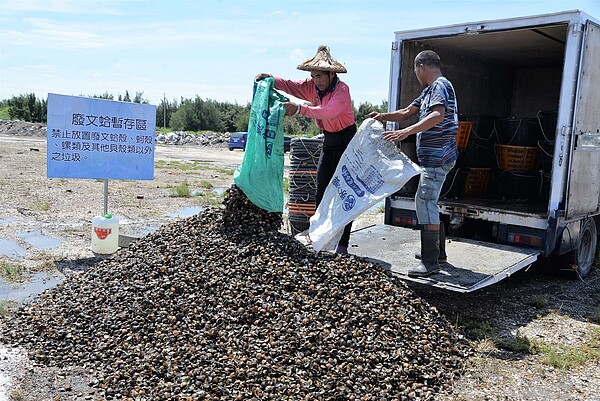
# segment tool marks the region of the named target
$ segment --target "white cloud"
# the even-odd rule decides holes
[[[36,12],[45,13],[76,14],[115,15],[123,15],[123,11],[119,11],[118,0],[85,0],[84,2],[77,0],[3,0],[1,7],[2,11],[8,14],[17,13],[32,13]],[[127,0],[130,2],[136,2],[136,0]]]

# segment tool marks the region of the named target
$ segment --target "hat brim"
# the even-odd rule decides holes
[[[327,71],[339,73],[347,73],[347,71],[345,67],[338,63],[338,65],[330,66],[332,65],[308,65],[304,63],[303,63],[299,65],[298,64],[297,69],[305,71],[316,71],[314,70],[323,71]]]
[[[322,45],[318,49],[316,55],[311,59],[305,61],[297,66],[297,69],[307,71],[326,71],[338,73],[346,73],[347,71],[345,67],[340,63],[331,57],[328,46]]]

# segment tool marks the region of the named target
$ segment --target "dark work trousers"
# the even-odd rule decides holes
[[[344,151],[353,137],[357,130],[355,124],[337,132],[331,132],[323,131],[324,136],[323,147],[320,157],[317,169],[317,180],[316,205],[319,205],[323,197],[325,191],[330,181],[334,174],[338,164]],[[342,236],[337,245],[348,247],[352,223],[352,221],[345,226]]]

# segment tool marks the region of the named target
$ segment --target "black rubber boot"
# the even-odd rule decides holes
[[[422,254],[421,262],[417,267],[408,271],[408,276],[413,277],[425,277],[435,273],[439,272],[440,268],[438,261],[440,254],[440,233],[437,231],[421,231],[421,256]]]
[[[438,263],[447,263],[447,257],[445,243],[446,239],[444,227],[442,226],[440,227],[439,236],[439,252]]]
[[[440,237],[439,243],[440,253],[439,251],[438,263],[440,264],[447,263],[447,255],[445,249],[445,244],[446,238],[444,229],[442,227],[439,232],[439,239]],[[416,251],[415,256],[416,260],[421,260],[421,253]]]

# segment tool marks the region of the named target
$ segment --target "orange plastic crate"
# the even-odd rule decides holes
[[[288,206],[288,210],[290,214],[293,214],[309,216],[315,215],[314,214],[316,210],[316,206],[315,204],[307,203],[295,203],[289,202],[287,206]]]
[[[540,156],[540,151],[538,147],[515,146],[495,144],[495,148],[497,161],[499,168],[507,170],[526,170],[524,171],[536,170],[539,164]]]
[[[465,121],[460,121],[458,124],[458,132],[456,137],[457,147],[459,151],[466,149],[473,124],[473,122]]]
[[[491,168],[469,168],[465,181],[464,192],[465,195],[479,195],[484,194],[491,176],[492,170]]]

